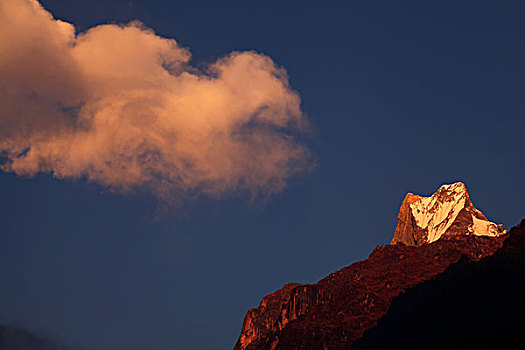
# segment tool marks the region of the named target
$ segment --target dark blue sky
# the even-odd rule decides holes
[[[193,64],[198,66],[236,50],[254,50],[267,55],[288,71],[292,88],[298,91],[314,131],[307,141],[319,161],[314,172],[292,179],[287,189],[264,205],[249,205],[244,197],[210,200],[204,198],[160,218],[155,199],[144,196],[110,194],[97,184],[57,180],[46,174],[27,179],[0,172],[0,277],[0,322],[18,322],[79,348],[93,350],[136,349],[177,350],[233,348],[246,312],[265,295],[292,281],[312,283],[333,271],[366,257],[376,245],[389,243],[395,227],[398,208],[407,191],[429,195],[445,182],[465,181],[474,204],[490,219],[509,228],[524,216],[525,102],[525,5],[522,1],[496,2],[471,1],[457,2],[371,2],[241,1],[236,2],[144,0],[46,0],[41,3],[57,17],[75,24],[80,31],[98,24],[140,19],[162,36],[174,38],[193,52]]]

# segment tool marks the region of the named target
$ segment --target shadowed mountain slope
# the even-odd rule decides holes
[[[367,331],[354,345],[354,350],[375,349],[441,349],[445,348],[460,349],[507,349],[523,347],[523,336],[525,308],[525,218],[520,224],[510,230],[502,248],[492,255],[476,262],[464,257],[433,279],[422,283],[395,298],[389,310],[384,317],[379,320],[377,326]]]

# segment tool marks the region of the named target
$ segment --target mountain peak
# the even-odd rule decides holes
[[[391,244],[402,242],[407,245],[420,245],[434,242],[443,237],[462,235],[500,236],[506,232],[502,225],[498,225],[491,222],[477,209],[472,205],[465,184],[461,182],[442,185],[430,198],[408,193],[402,203],[398,216],[398,223]]]

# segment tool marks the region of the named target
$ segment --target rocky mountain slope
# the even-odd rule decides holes
[[[523,335],[525,307],[525,241],[525,219],[511,230],[502,247],[492,255],[475,262],[463,259],[447,268],[446,271],[431,280],[420,284],[395,298],[385,316],[378,321],[378,326],[366,332],[363,337],[354,343],[354,350],[375,349],[511,349],[523,347]]]
[[[502,245],[505,236],[496,238],[473,236],[459,236],[454,239],[440,240],[434,244],[418,247],[401,244],[381,246],[377,247],[366,260],[351,265],[312,285],[288,284],[280,290],[264,298],[258,307],[249,311],[244,320],[242,331],[234,350],[249,349],[350,349],[352,342],[360,337],[366,329],[373,327],[381,316],[388,310],[391,300],[401,292],[435,276],[465,255],[474,261],[490,255]]]
[[[423,240],[407,245],[401,239],[394,244],[376,247],[367,260],[355,263],[332,274],[315,284],[289,284],[272,294],[265,297],[257,308],[249,310],[244,320],[241,334],[235,346],[234,350],[279,349],[351,349],[353,342],[361,337],[365,331],[375,326],[377,322],[388,310],[393,299],[403,292],[442,273],[451,265],[463,259],[475,261],[491,255],[502,246],[508,236],[501,226],[492,235],[478,234],[472,231],[474,224],[462,225],[475,220],[462,219],[470,215],[480,220],[488,222],[483,215],[473,207],[466,192],[456,185],[439,191],[438,195],[420,207],[421,213],[425,207],[427,215],[439,215],[441,219],[431,217],[426,221],[438,224],[446,219],[450,224],[436,240]],[[415,230],[422,226],[411,226],[415,229],[411,232],[408,225],[403,231],[415,237]],[[450,228],[455,225],[458,229],[452,234]],[[423,197],[419,197],[410,203],[418,202]],[[433,223],[425,227],[437,227]],[[453,201],[444,197],[451,195]],[[414,216],[414,220],[422,218]]]

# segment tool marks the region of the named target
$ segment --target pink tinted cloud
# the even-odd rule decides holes
[[[174,40],[160,37],[138,22],[122,25],[100,25],[78,34],[73,25],[56,19],[35,0],[1,0],[0,5],[0,148],[8,157],[1,169],[21,175],[33,175],[39,172],[52,172],[56,178],[75,179],[85,178],[117,192],[147,191],[162,199],[178,199],[197,194],[215,198],[241,191],[264,196],[282,191],[291,177],[311,168],[311,154],[305,145],[292,136],[300,134],[308,128],[307,121],[300,108],[300,97],[289,85],[286,72],[266,56],[253,52],[234,52],[220,59],[202,71],[190,66],[191,53]]]

